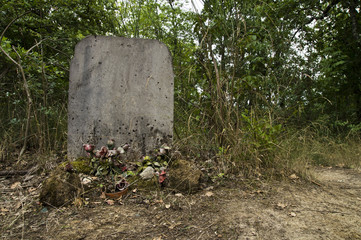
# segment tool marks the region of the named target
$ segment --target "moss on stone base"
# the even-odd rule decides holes
[[[89,159],[82,157],[81,157],[73,161],[67,161],[60,164],[59,167],[60,169],[64,169],[67,164],[70,163],[73,167],[73,168],[77,173],[90,174],[93,169],[92,170],[91,164]]]
[[[131,184],[131,189],[137,188],[138,190],[142,190],[151,191],[160,190],[160,186],[158,181],[158,177],[156,176],[153,177],[153,178],[146,180],[143,179],[139,176],[133,176],[131,177],[130,177],[126,180]],[[133,183],[135,184],[132,184]]]

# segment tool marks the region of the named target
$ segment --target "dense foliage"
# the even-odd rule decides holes
[[[253,168],[275,164],[266,157],[271,156],[282,129],[295,129],[315,123],[327,126],[328,133],[339,134],[360,133],[361,123],[361,3],[357,0],[341,0],[298,1],[292,0],[270,1],[203,0],[203,10],[189,11],[181,5],[183,1],[145,0],[118,1],[114,0],[55,0],[51,1],[43,0],[32,1],[2,0],[0,15],[1,34],[0,77],[0,133],[2,140],[1,146],[41,150],[57,150],[66,147],[66,110],[69,64],[75,44],[86,35],[98,34],[157,39],[167,44],[173,56],[176,86],[175,134],[181,142],[209,151],[228,156],[231,163],[251,158],[249,165]]]
[[[62,1],[19,1],[2,1],[0,15],[1,13],[0,23],[2,31],[1,45],[3,52],[0,57],[1,86],[0,91],[1,117],[0,132],[3,142],[12,143],[17,146],[22,144],[23,140],[27,137],[32,140],[27,142],[28,147],[45,150],[63,147],[66,136],[66,108],[68,83],[69,61],[73,54],[74,44],[85,36],[91,34],[105,34],[109,32],[116,32],[115,3],[108,1]],[[28,119],[30,127],[28,137],[26,127]],[[21,75],[20,65],[24,72],[24,76]]]

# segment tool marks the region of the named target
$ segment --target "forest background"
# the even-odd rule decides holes
[[[361,148],[360,144],[361,122],[361,4],[359,0],[338,0],[302,1],[290,0],[270,1],[203,0],[203,8],[191,11],[183,7],[184,1],[172,0],[130,0],[126,1],[108,0],[32,0],[1,0],[0,9],[0,125],[0,158],[17,160],[28,154],[45,154],[60,153],[66,151],[67,129],[67,101],[70,61],[73,55],[75,44],[88,35],[105,35],[157,39],[165,43],[172,53],[175,78],[175,147],[186,155],[201,161],[216,157],[218,176],[230,173],[240,173],[246,175],[279,175],[295,170],[302,174],[311,165],[356,167],[360,165]]]

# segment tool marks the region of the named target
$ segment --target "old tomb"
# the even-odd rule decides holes
[[[68,114],[68,158],[72,159],[84,155],[83,144],[88,143],[94,144],[97,149],[106,144],[108,139],[114,139],[118,145],[127,143],[144,154],[164,143],[171,143],[173,135],[174,80],[171,55],[166,45],[156,40],[132,39],[121,37],[95,36],[89,36],[78,43],[75,48],[75,54],[71,62],[70,75]]]

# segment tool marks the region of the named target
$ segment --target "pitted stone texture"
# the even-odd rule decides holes
[[[72,159],[84,155],[82,147],[83,143],[93,143],[97,149],[106,144],[108,139],[114,139],[117,146],[127,143],[144,154],[164,143],[171,143],[173,135],[174,79],[171,56],[166,45],[156,40],[134,39],[119,37],[91,36],[82,40],[76,45],[74,58],[72,60],[70,70],[69,102],[68,109],[68,158]]]

